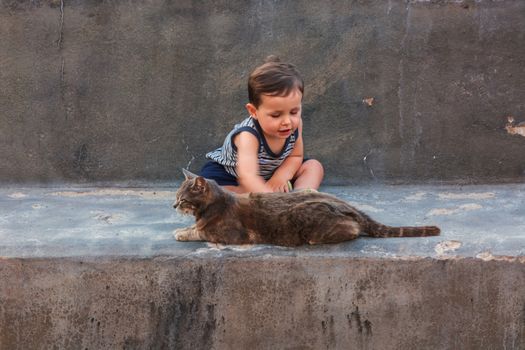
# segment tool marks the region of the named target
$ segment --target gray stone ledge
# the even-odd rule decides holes
[[[523,349],[525,345],[525,226],[524,185],[494,186],[404,186],[328,187],[323,189],[351,202],[382,222],[389,224],[437,224],[444,230],[441,237],[398,239],[360,239],[342,244],[293,248],[265,246],[221,246],[205,243],[180,243],[171,238],[172,229],[192,223],[190,218],[180,216],[171,209],[175,186],[155,189],[54,187],[50,188],[2,188],[0,194],[0,349],[34,349],[43,348],[78,349],[398,349]]]
[[[293,248],[265,246],[221,246],[205,243],[186,243],[174,241],[171,233],[175,228],[190,225],[194,219],[179,215],[171,207],[177,185],[160,188],[132,188],[28,187],[24,188],[14,187],[0,189],[0,256],[24,258],[106,256],[133,257],[176,256],[201,256],[214,258],[228,255],[257,256],[268,254],[275,256],[316,256],[390,258],[427,257],[439,259],[454,257],[476,257],[487,260],[498,256],[525,257],[525,185],[521,184],[475,186],[427,186],[423,185],[403,186],[327,187],[322,189],[346,200],[381,222],[391,225],[419,225],[434,224],[441,227],[442,233],[440,237],[376,239],[363,237],[344,244]]]

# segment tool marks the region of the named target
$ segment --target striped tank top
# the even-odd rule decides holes
[[[256,136],[259,141],[258,159],[259,165],[259,176],[263,177],[265,180],[269,180],[275,171],[290,154],[294,148],[298,135],[298,129],[287,138],[283,147],[282,151],[278,154],[273,153],[269,147],[259,124],[254,118],[248,117],[240,123],[235,125],[233,130],[226,137],[222,147],[206,154],[206,158],[214,161],[222,165],[228,173],[238,178],[236,171],[237,159],[237,149],[232,140],[237,134],[244,131],[249,132]]]

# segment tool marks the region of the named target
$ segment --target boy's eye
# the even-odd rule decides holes
[[[278,113],[274,113],[270,115],[271,117],[276,118],[280,117],[280,114]]]

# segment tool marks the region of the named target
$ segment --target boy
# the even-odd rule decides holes
[[[324,173],[321,163],[313,159],[303,159],[302,121],[301,117],[304,82],[293,65],[280,62],[275,56],[269,56],[263,65],[259,66],[251,73],[248,83],[249,102],[246,107],[250,117],[237,124],[226,138],[222,146],[206,155],[210,161],[201,169],[201,176],[212,179],[225,188],[236,193],[257,192],[289,192],[292,182],[294,189],[319,189]]]

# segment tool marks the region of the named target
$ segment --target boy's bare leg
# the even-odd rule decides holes
[[[324,170],[320,162],[314,159],[310,159],[302,164],[296,174],[295,179],[294,186],[294,190],[307,189],[313,189],[317,190],[320,186],[324,175]]]

